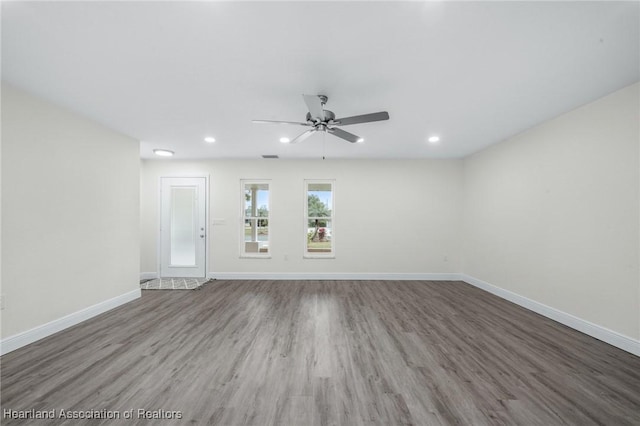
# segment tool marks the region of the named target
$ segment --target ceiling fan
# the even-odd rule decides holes
[[[337,126],[341,126],[371,122],[380,121],[389,119],[389,114],[385,111],[367,114],[336,119],[335,115],[332,111],[323,109],[329,98],[324,95],[302,95],[309,111],[306,115],[306,122],[298,122],[267,120],[252,120],[253,123],[280,124],[288,124],[312,127],[293,139],[288,143],[297,143],[311,136],[314,132],[323,131],[353,143],[364,141],[361,137],[338,128]]]

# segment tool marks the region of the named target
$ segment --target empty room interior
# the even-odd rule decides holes
[[[26,2],[3,1],[1,5],[1,183],[0,388],[2,424],[413,425],[640,425],[640,2],[272,1]]]

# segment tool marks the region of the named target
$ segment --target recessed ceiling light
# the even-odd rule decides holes
[[[213,143],[217,140],[215,138],[211,137],[205,137],[204,140],[205,142],[209,143]]]
[[[156,155],[160,156],[164,156],[169,157],[174,155],[174,152],[169,150],[159,149],[154,149],[153,151]]]
[[[359,138],[357,141],[357,143],[362,143],[364,142],[364,138]]]
[[[428,142],[432,143],[436,143],[440,141],[440,140],[439,136],[432,136],[428,138]]]
[[[290,139],[286,137],[282,137],[279,139],[281,143],[289,143],[290,141]]]

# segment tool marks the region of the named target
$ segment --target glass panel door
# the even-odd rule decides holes
[[[194,266],[196,262],[196,228],[195,219],[196,211],[195,207],[196,195],[196,187],[171,187],[171,223],[170,262],[171,266]]]

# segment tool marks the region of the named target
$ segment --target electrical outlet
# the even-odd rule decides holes
[[[4,310],[5,308],[5,299],[4,295],[0,295],[0,310]]]

